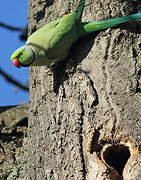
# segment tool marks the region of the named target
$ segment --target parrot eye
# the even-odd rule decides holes
[[[20,51],[19,56],[22,56],[23,54],[23,52],[21,52]]]

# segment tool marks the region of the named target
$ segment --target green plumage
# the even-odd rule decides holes
[[[38,30],[29,37],[26,43],[26,45],[30,45],[34,47],[34,49],[38,55],[37,54],[37,58],[32,65],[48,65],[51,63],[53,63],[65,59],[68,53],[70,46],[76,41],[79,36],[79,32],[75,23],[75,13],[72,13],[68,15],[49,23],[43,27]]]
[[[52,64],[65,60],[68,54],[69,50],[72,45],[80,36],[99,30],[104,29],[115,26],[121,23],[141,18],[141,13],[139,13],[132,15],[117,18],[99,21],[93,22],[81,22],[81,21],[83,10],[85,6],[85,0],[80,0],[80,3],[76,11],[62,17],[56,20],[49,23],[41,28],[35,32],[30,36],[29,37],[26,43],[26,46],[24,46],[20,48],[14,52],[11,58],[13,62],[13,63],[16,67],[21,66],[39,66],[46,65],[50,66]]]

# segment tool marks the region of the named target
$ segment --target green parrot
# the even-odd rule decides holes
[[[80,0],[79,6],[77,7],[76,11],[50,22],[29,36],[27,40],[26,45],[23,46],[18,49],[12,54],[11,59],[16,67],[21,68],[19,67],[39,66],[48,65],[46,66],[51,67],[52,65],[62,61],[65,60],[68,54],[69,50],[72,45],[79,37],[90,33],[96,31],[112,27],[125,22],[130,21],[141,18],[141,13],[137,13],[132,15],[121,17],[111,19],[92,22],[83,22],[81,21],[83,10],[86,5],[85,4],[85,0]]]

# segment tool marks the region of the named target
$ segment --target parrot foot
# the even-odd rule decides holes
[[[52,71],[51,68],[47,68],[49,69],[45,70],[45,74],[47,74]]]
[[[48,74],[53,71],[53,68],[55,64],[54,63],[50,64],[49,67],[48,65],[46,71],[45,69],[45,74]]]

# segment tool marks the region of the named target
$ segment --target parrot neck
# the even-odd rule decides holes
[[[31,45],[25,45],[25,47],[29,49],[32,55],[32,59],[30,63],[25,65],[22,64],[23,67],[27,67],[31,65],[34,61],[36,57],[36,55],[34,54],[36,54],[34,49],[33,49]]]
[[[27,46],[30,50],[32,54],[32,63],[34,61],[36,57],[35,56],[35,52],[31,45],[26,45],[26,48]]]

